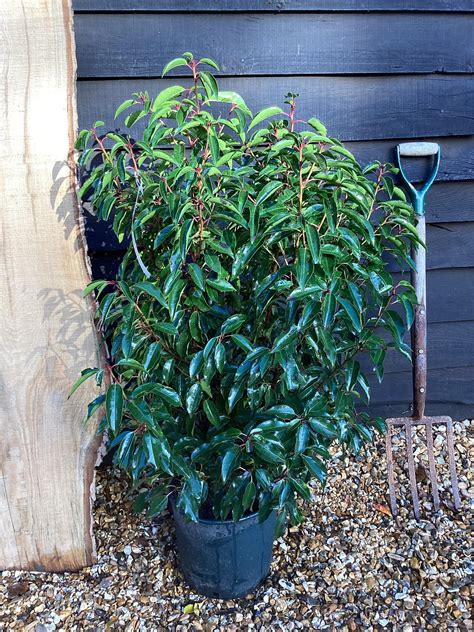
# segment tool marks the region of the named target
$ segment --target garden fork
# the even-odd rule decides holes
[[[416,291],[417,303],[414,310],[414,321],[412,329],[413,395],[412,417],[404,417],[387,419],[386,444],[388,479],[391,511],[393,515],[397,515],[394,466],[392,446],[392,435],[393,427],[400,426],[404,428],[406,443],[408,472],[415,517],[418,521],[420,517],[420,507],[417,486],[413,445],[413,428],[418,425],[425,425],[429,471],[429,476],[435,512],[439,510],[440,504],[433,443],[433,426],[446,425],[447,450],[451,483],[455,509],[459,511],[460,501],[455,461],[453,422],[449,416],[426,417],[425,410],[427,379],[427,344],[426,285],[426,249],[415,245],[412,254],[416,269],[411,271],[411,281]],[[401,176],[409,189],[417,220],[417,231],[420,239],[424,244],[426,237],[426,226],[424,208],[424,196],[436,178],[440,160],[440,147],[437,143],[414,142],[397,145],[397,160]],[[433,168],[429,177],[420,189],[415,188],[406,176],[401,163],[401,156],[434,156]]]

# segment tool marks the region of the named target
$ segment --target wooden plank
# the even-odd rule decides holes
[[[159,76],[164,65],[182,51],[191,50],[196,57],[211,57],[220,63],[222,75],[301,75],[391,73],[471,72],[474,37],[474,16],[450,14],[441,19],[435,14],[395,14],[390,15],[337,13],[331,14],[235,14],[231,17],[222,13],[210,14],[78,14],[75,19],[79,78]],[[188,76],[187,67],[176,67],[169,76]]]
[[[470,268],[474,267],[474,250],[473,246],[474,234],[474,222],[458,222],[456,223],[427,225],[427,236],[426,240],[427,248],[427,270],[457,268]],[[391,271],[395,272],[400,270],[398,264],[387,261],[387,268]]]
[[[430,323],[428,329],[428,365],[431,371],[473,366],[474,362],[474,321],[466,322]],[[385,371],[386,375],[402,373],[411,371],[411,363],[406,357],[394,350],[387,351]],[[370,372],[372,364],[366,354],[361,354],[360,361],[365,370]],[[409,336],[406,340],[409,344]]]
[[[253,110],[270,105],[284,105],[284,95],[290,92],[299,93],[297,108],[299,117],[307,119],[314,115],[326,124],[330,134],[346,141],[422,138],[474,134],[474,118],[472,114],[472,103],[474,99],[474,76],[417,75],[412,76],[362,77],[281,77],[276,78],[254,77],[222,78],[219,83],[222,90],[233,90],[241,94]],[[80,127],[88,127],[97,119],[104,120],[108,129],[119,128],[123,120],[114,121],[113,117],[117,105],[129,97],[132,93],[146,90],[153,96],[166,87],[175,84],[177,80],[161,79],[89,80],[78,82],[78,106]]]
[[[427,311],[429,323],[442,323],[474,320],[474,268],[449,268],[445,269],[429,270],[427,274]],[[397,274],[395,278],[400,279],[401,275]]]
[[[226,12],[250,11],[265,12],[281,12],[306,11],[310,12],[323,11],[348,11],[352,12],[379,11],[385,12],[400,11],[416,12],[420,11],[449,12],[474,12],[474,7],[471,0],[389,0],[323,0],[219,0],[218,4],[213,0],[73,0],[74,11],[108,12],[148,11],[165,12]]]
[[[472,408],[474,404],[474,390],[471,386],[474,382],[474,365],[460,368],[428,370],[427,405],[427,414],[432,414],[434,404],[445,404],[444,414],[449,414],[451,405],[462,405],[471,407],[470,416],[472,416]],[[401,412],[408,410],[412,397],[411,374],[407,372],[390,374],[381,384],[374,383],[372,389],[372,404],[376,406],[382,404],[390,406]]]
[[[433,223],[438,222],[465,222],[474,220],[474,182],[470,181],[464,182],[436,182],[429,191],[426,197],[427,218],[429,222]]]
[[[428,414],[435,416],[442,415],[447,415],[451,416],[453,420],[459,420],[470,419],[472,416],[472,404],[466,404],[450,401],[442,402],[428,402]],[[381,403],[371,405],[370,411],[373,416],[380,416],[384,419],[396,417],[403,415],[408,415],[406,402],[401,403],[389,403],[385,404]]]
[[[466,223],[462,222],[447,224],[428,225],[427,230],[427,269],[459,268],[474,267],[474,222]]]
[[[95,555],[92,533],[91,504],[98,444],[94,424],[84,427],[82,422],[87,402],[97,395],[97,389],[88,383],[68,401],[67,394],[82,369],[100,362],[91,304],[82,297],[82,289],[89,279],[79,221],[79,213],[74,186],[74,165],[70,162],[75,132],[75,71],[71,13],[68,3],[56,0],[22,3],[12,0],[4,0],[0,5],[3,62],[0,72],[3,93],[0,122],[0,206],[1,220],[0,283],[1,307],[0,380],[2,387],[0,416],[0,569],[20,569],[48,571],[76,570],[93,562]]]
[[[458,137],[446,137],[429,139],[439,144],[441,148],[441,161],[437,181],[445,181],[474,180],[474,136],[462,136]],[[405,142],[411,139],[352,142],[348,142],[347,147],[364,166],[373,160],[378,160],[395,164],[396,158],[395,149],[397,144]],[[405,171],[412,182],[418,182],[426,179],[432,163],[424,158],[405,160]]]

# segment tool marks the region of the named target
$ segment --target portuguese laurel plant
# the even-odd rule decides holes
[[[129,244],[116,281],[94,280],[85,291],[98,294],[100,324],[111,347],[107,367],[85,369],[74,388],[93,375],[100,386],[105,370],[107,389],[89,407],[89,416],[106,403],[100,430],[107,429],[117,464],[129,473],[137,493],[134,507],[154,516],[166,507],[170,493],[189,518],[237,519],[256,510],[263,520],[275,507],[279,512],[279,528],[302,519],[296,497],[310,500],[309,480],[315,477],[324,484],[330,445],[335,441],[356,454],[384,423],[360,410],[359,404],[368,401],[370,387],[364,367],[382,379],[384,355],[391,346],[409,356],[403,336],[412,319],[413,290],[405,280],[396,282],[387,269],[388,258],[411,265],[410,246],[417,241],[411,206],[389,175],[395,168],[374,161],[363,169],[341,142],[329,136],[319,120],[298,121],[296,94],[287,95],[287,111],[272,106],[253,114],[238,93],[220,92],[214,76],[202,68],[219,68],[212,59],[195,60],[189,52],[167,64],[163,74],[180,65],[190,68],[191,86],[172,85],[153,98],[142,92],[118,106],[116,117],[126,111],[125,126],[141,128],[138,141],[125,134],[98,132],[101,122],[78,134],[79,165],[90,174],[80,190],[100,219],[112,218],[117,239]]]

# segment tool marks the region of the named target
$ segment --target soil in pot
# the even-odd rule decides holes
[[[267,519],[259,523],[257,514],[253,514],[237,522],[229,521],[222,522],[201,519],[197,522],[187,521],[184,514],[172,503],[175,524],[178,550],[181,569],[187,582],[198,592],[204,596],[224,599],[231,599],[241,597],[253,591],[268,575],[272,558],[272,548],[274,537],[276,518],[276,512],[272,513]]]

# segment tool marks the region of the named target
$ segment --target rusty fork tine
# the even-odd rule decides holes
[[[447,429],[447,449],[449,461],[449,466],[451,482],[451,486],[453,495],[455,510],[459,511],[461,507],[456,469],[454,449],[454,442],[453,440],[454,432],[452,419],[449,418],[446,423]]]
[[[388,424],[385,436],[386,442],[387,470],[389,489],[390,505],[393,516],[397,516],[398,513],[396,496],[394,472],[393,454],[392,447],[392,425]]]
[[[409,422],[404,424],[406,439],[407,457],[410,485],[413,503],[415,517],[417,521],[420,519],[420,513],[419,500],[417,488],[414,457],[412,434],[412,427]]]
[[[433,430],[432,423],[428,420],[425,425],[426,431],[426,437],[428,454],[429,468],[430,480],[435,511],[438,511],[440,507],[440,500],[439,496],[436,469],[434,457]]]

